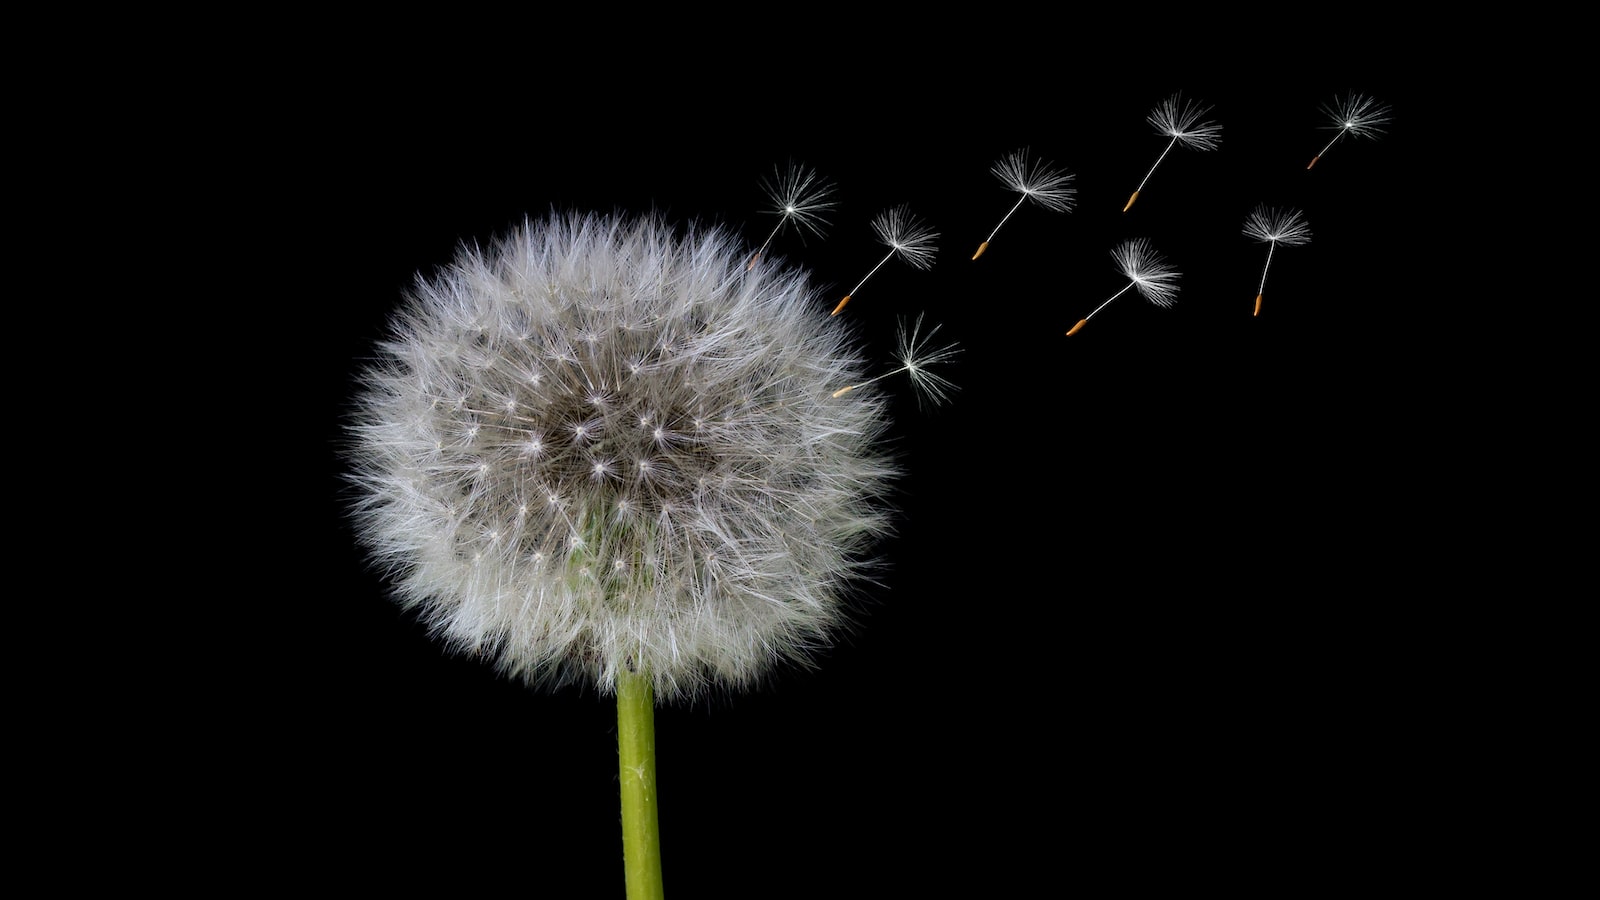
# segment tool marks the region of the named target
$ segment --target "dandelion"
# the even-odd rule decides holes
[[[411,292],[378,361],[365,371],[352,433],[360,537],[394,580],[396,593],[454,647],[488,655],[508,674],[536,684],[588,681],[608,690],[629,667],[648,672],[659,695],[681,698],[755,681],[777,657],[801,657],[836,623],[841,583],[859,569],[852,559],[882,523],[871,502],[892,471],[874,444],[884,413],[874,403],[833,404],[829,386],[856,381],[866,367],[838,324],[807,314],[808,276],[793,269],[728,270],[733,238],[720,229],[696,230],[679,239],[658,219],[571,215],[527,223],[487,250],[463,250],[449,270]]]
[[[923,320],[920,314],[909,329],[902,318],[898,331],[897,358],[900,364],[897,368],[859,383],[835,390],[832,396],[838,398],[847,393],[904,372],[916,389],[919,400],[937,404],[946,401],[955,387],[951,382],[930,369],[934,366],[948,362],[960,353],[958,345],[950,344],[935,349],[931,347],[932,340],[941,326],[936,326],[925,335],[920,335]]]
[[[1168,308],[1175,303],[1179,275],[1173,267],[1165,262],[1145,238],[1122,241],[1111,254],[1130,283],[1102,303],[1065,333],[1069,336],[1078,331],[1096,314],[1128,290],[1134,288],[1151,303],[1159,307]]]
[[[734,234],[713,228],[674,232],[656,217],[554,215],[524,224],[485,249],[463,248],[441,275],[418,280],[359,379],[346,444],[355,532],[399,601],[451,650],[479,655],[507,676],[539,687],[581,683],[617,697],[625,864],[630,896],[658,896],[653,705],[753,685],[782,664],[806,665],[845,625],[851,591],[876,564],[871,551],[891,522],[883,500],[899,466],[883,447],[889,408],[884,396],[865,391],[841,400],[828,386],[859,382],[867,368],[848,328],[818,311],[806,272],[777,266],[748,269]],[[915,382],[939,391],[944,384],[925,368],[943,356],[913,337],[902,349]]]
[[[1364,95],[1352,93],[1323,107],[1324,112],[1330,117],[1333,124],[1321,127],[1336,129],[1336,134],[1308,164],[1308,171],[1339,140],[1347,134],[1374,140],[1386,130],[1382,126],[1391,122],[1390,107]]]
[[[1124,213],[1131,207],[1155,170],[1173,147],[1180,143],[1198,150],[1216,149],[1220,143],[1221,125],[1214,122],[1200,122],[1201,117],[1210,111],[1210,107],[1182,101],[1180,92],[1159,104],[1147,117],[1146,121],[1160,134],[1171,137],[1167,145],[1133,193],[1124,208]]]
[[[924,270],[931,268],[935,260],[938,233],[929,228],[903,204],[887,210],[873,219],[871,225],[881,242],[890,250],[837,305],[830,315],[837,316],[870,277],[890,259],[897,255],[913,267]]]
[[[1046,163],[1029,161],[1026,147],[996,162],[990,171],[1011,190],[1022,194],[987,238],[980,245],[972,257],[973,261],[981,256],[1000,229],[1024,202],[1030,199],[1051,211],[1068,212],[1072,208],[1075,189],[1069,186],[1076,176],[1052,169]]]
[[[750,260],[749,265],[753,267],[784,227],[792,223],[799,232],[810,231],[818,236],[827,222],[822,215],[836,206],[832,201],[833,185],[805,166],[792,163],[787,170],[777,173],[773,179],[763,181],[762,187],[772,206],[765,211],[779,216],[777,224]]]
[[[1267,273],[1277,245],[1296,246],[1308,243],[1312,239],[1308,224],[1299,210],[1275,209],[1263,205],[1258,207],[1247,216],[1243,230],[1246,236],[1269,244],[1269,250],[1256,297],[1254,315],[1259,315]]]

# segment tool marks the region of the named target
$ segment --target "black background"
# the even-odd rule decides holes
[[[1386,599],[1384,560],[1402,549],[1366,538],[1367,480],[1393,410],[1386,311],[1406,301],[1408,238],[1393,223],[1420,171],[1423,103],[1387,70],[1387,44],[1317,53],[1253,33],[1151,43],[1136,24],[1040,32],[978,18],[917,39],[891,31],[751,34],[741,50],[640,41],[623,52],[592,37],[511,57],[453,42],[447,65],[426,38],[345,58],[331,43],[294,62],[309,86],[282,93],[258,139],[279,159],[284,210],[278,314],[291,325],[281,359],[305,382],[293,405],[308,418],[306,518],[249,627],[268,649],[251,665],[266,689],[239,738],[258,763],[260,821],[275,820],[261,877],[351,885],[517,886],[524,897],[622,897],[613,702],[591,690],[535,691],[442,650],[393,603],[358,549],[344,514],[340,436],[359,365],[413,279],[447,263],[458,247],[551,211],[658,212],[670,220],[723,223],[757,245],[774,225],[760,181],[795,160],[833,181],[838,204],[822,237],[781,234],[769,254],[810,270],[820,306],[831,308],[883,255],[868,222],[902,202],[941,234],[932,270],[885,264],[845,310],[888,367],[897,319],[921,313],[963,352],[943,373],[960,387],[950,404],[927,409],[898,381],[894,439],[906,462],[883,586],[862,599],[860,625],[807,671],[781,671],[761,690],[656,712],[665,888],[675,897],[1048,896],[1070,887],[1300,887],[1351,878],[1347,861],[1385,859],[1403,842],[1405,805],[1357,835],[1347,825],[1381,796],[1392,805],[1418,713],[1396,647],[1410,627]],[[1071,213],[1023,205],[976,262],[969,258],[1015,200],[988,168],[1021,147],[1077,176]],[[1144,236],[1182,273],[1176,306],[1161,310],[1129,291],[1069,339],[1064,331],[1127,283],[1110,256],[1119,241]],[[1144,116],[1180,90],[1224,126],[1218,150],[1172,149],[1129,211],[1122,207],[1166,145]],[[1390,104],[1395,121],[1379,140],[1342,139],[1311,171],[1305,167],[1331,136],[1323,105],[1354,90]],[[1240,231],[1258,203],[1303,210],[1313,240],[1275,253],[1261,316],[1251,316],[1267,248]]]

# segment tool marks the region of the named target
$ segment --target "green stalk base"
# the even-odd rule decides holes
[[[624,669],[617,681],[619,771],[627,900],[663,900],[663,891],[656,790],[653,684],[647,674]]]

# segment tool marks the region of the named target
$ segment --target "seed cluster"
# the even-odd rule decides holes
[[[864,552],[887,528],[883,498],[897,470],[879,440],[888,422],[882,398],[833,393],[861,379],[863,366],[846,324],[819,313],[803,272],[747,265],[741,244],[715,229],[677,237],[656,219],[554,216],[519,229],[487,251],[464,251],[449,270],[413,290],[378,363],[367,368],[354,428],[358,521],[365,544],[393,576],[399,596],[454,646],[494,656],[503,670],[533,682],[591,680],[605,689],[621,664],[652,672],[660,696],[694,694],[714,684],[743,685],[782,660],[803,660],[845,619],[844,596],[851,578],[873,564]]]

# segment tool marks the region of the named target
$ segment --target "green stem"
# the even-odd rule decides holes
[[[656,790],[653,692],[649,674],[624,667],[617,681],[619,767],[624,857],[628,900],[660,900],[663,896]]]

